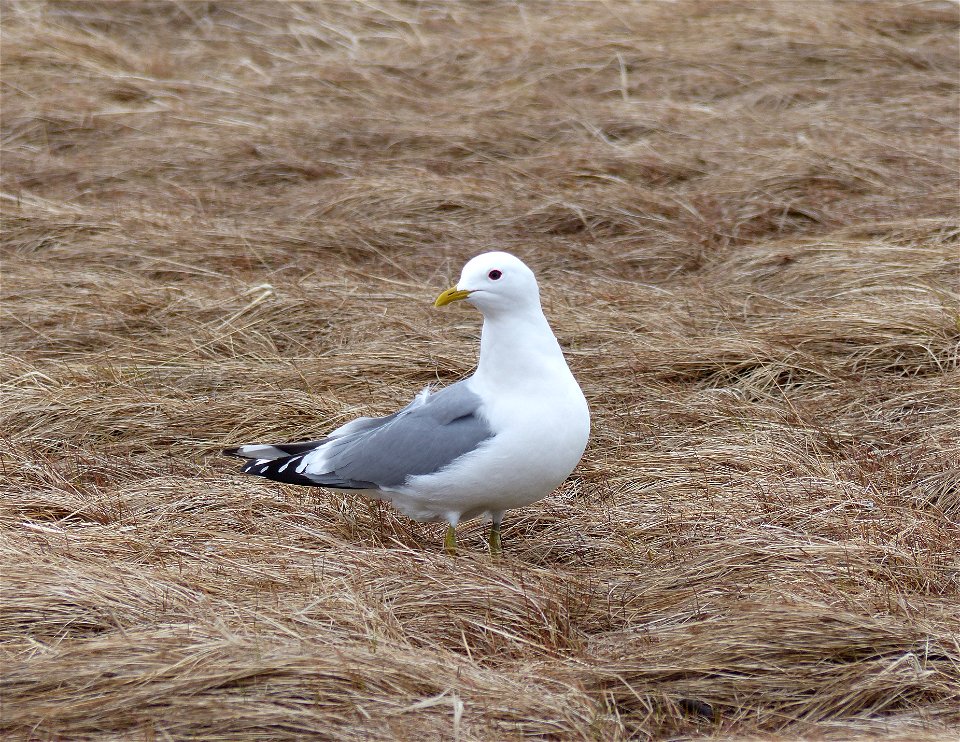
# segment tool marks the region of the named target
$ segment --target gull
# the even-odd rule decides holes
[[[359,417],[317,440],[277,444],[251,444],[224,450],[224,454],[248,459],[241,472],[282,482],[358,493],[389,502],[404,515],[420,522],[446,522],[445,550],[456,553],[456,524],[483,515],[492,521],[488,541],[490,553],[501,554],[501,523],[506,510],[527,506],[547,496],[570,475],[584,452],[590,432],[590,417],[586,400],[542,311],[538,284],[533,272],[517,257],[500,251],[477,255],[464,266],[458,284],[440,294],[434,303],[437,308],[462,300],[478,309],[483,315],[479,360],[473,375],[437,391],[425,388],[404,409],[382,418]]]

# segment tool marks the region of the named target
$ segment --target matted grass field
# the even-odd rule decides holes
[[[3,349],[0,646],[0,731],[6,740],[335,740],[956,739],[960,731],[960,297],[958,293],[958,5],[948,2],[374,2],[349,3],[3,3]],[[506,515],[503,559],[487,556],[480,521],[460,526],[461,555],[443,554],[443,526],[420,524],[360,499],[244,477],[218,450],[243,442],[314,437],[358,414],[388,414],[428,383],[452,383],[474,367],[481,316],[462,304],[437,311],[430,304],[470,256],[493,248],[515,252],[539,273],[546,311],[593,408],[593,440],[574,476],[547,500]]]

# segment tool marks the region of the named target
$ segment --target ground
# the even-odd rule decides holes
[[[950,2],[384,2],[371,3],[5,2],[2,7],[3,406],[0,410],[0,731],[7,740],[333,739],[337,740],[956,739],[960,725],[960,296],[958,290],[958,5]],[[390,413],[428,383],[449,384],[473,369],[480,317],[467,306],[431,307],[470,256],[493,248],[515,252],[539,274],[546,312],[593,409],[592,441],[579,468],[552,497],[506,516],[502,559],[485,554],[482,522],[461,525],[459,555],[443,554],[443,525],[419,524],[358,498],[242,477],[219,449],[245,442],[313,438],[357,415]]]

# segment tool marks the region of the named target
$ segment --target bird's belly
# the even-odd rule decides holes
[[[530,504],[548,495],[567,478],[579,461],[585,447],[589,433],[589,417],[585,405],[562,409],[527,404],[523,415],[514,419],[474,451],[461,457],[439,472],[410,478],[402,489],[404,495],[393,500],[395,505],[404,512],[404,499],[409,509],[446,515],[452,513],[467,517],[487,511],[502,511]]]

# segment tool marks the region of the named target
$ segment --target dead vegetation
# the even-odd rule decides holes
[[[641,3],[3,3],[3,356],[0,649],[0,726],[6,739],[732,739],[955,739],[960,723],[960,409],[957,186],[957,4],[946,2],[681,2]],[[514,251],[539,271],[547,310],[595,413],[592,444],[576,474],[550,499],[507,517],[502,561],[484,555],[480,523],[462,528],[475,550],[453,560],[441,554],[442,530],[353,499],[242,478],[216,451],[243,441],[314,436],[359,413],[388,413],[429,381],[449,382],[471,370],[479,317],[429,305],[471,255],[494,247]]]

